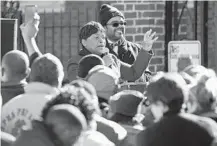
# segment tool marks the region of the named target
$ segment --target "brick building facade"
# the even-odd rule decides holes
[[[156,31],[159,38],[153,47],[155,54],[151,61],[150,70],[154,72],[159,71],[163,71],[165,68],[165,25],[164,27],[165,19],[165,1],[144,1],[140,0],[132,1],[116,0],[118,1],[109,1],[105,2],[99,1],[66,1],[62,13],[58,12],[47,12],[41,11],[40,15],[41,19],[40,29],[37,41],[42,52],[50,52],[54,54],[59,57],[65,66],[68,59],[74,54],[78,53],[78,51],[81,47],[78,40],[78,32],[80,27],[87,22],[93,20],[97,21],[100,6],[104,3],[108,3],[122,11],[125,16],[127,22],[126,31],[126,37],[129,41],[138,42],[142,42],[144,33],[150,29]],[[216,21],[217,11],[216,13],[217,2],[213,1],[210,1],[208,14],[209,18],[208,29],[208,48],[201,48],[207,50],[209,59],[208,66],[216,69],[217,67],[216,63],[217,61],[217,43]],[[193,39],[192,25],[194,16],[189,16],[189,12],[194,10],[190,8],[184,12],[180,23],[179,32],[179,39]],[[200,2],[198,2],[198,33],[198,39],[201,40],[203,34],[201,33],[202,21],[203,21],[200,15]],[[184,2],[179,2],[178,9],[179,15]]]

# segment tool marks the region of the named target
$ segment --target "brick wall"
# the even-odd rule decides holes
[[[108,3],[112,5],[122,11],[126,18],[127,23],[126,30],[126,36],[127,40],[139,43],[143,40],[144,33],[150,29],[156,31],[159,38],[155,44],[154,42],[153,49],[155,54],[151,61],[149,69],[154,72],[164,70],[165,65],[164,58],[165,49],[164,47],[165,27],[164,29],[165,9],[165,1],[143,1],[139,0],[135,1],[122,0],[120,1],[87,1],[69,1],[65,2],[65,6],[63,14],[58,13],[54,12],[54,22],[51,12],[45,14],[41,13],[41,21],[39,35],[38,39],[38,43],[42,52],[50,52],[60,58],[65,68],[67,61],[72,55],[77,53],[79,48],[80,48],[78,40],[78,31],[80,26],[89,21],[93,20],[97,21],[100,6],[104,3]],[[179,34],[178,39],[194,39],[194,29],[192,24],[194,20],[191,18],[194,18],[193,12],[193,8],[190,8],[189,11],[185,10],[182,17],[179,30]],[[214,49],[215,43],[212,32],[217,28],[211,22],[209,25],[209,55],[212,56],[215,51]],[[209,2],[209,15],[210,19],[214,16],[214,5],[217,2]],[[201,37],[200,30],[202,23],[200,19],[200,13],[198,13],[198,38],[200,41]],[[178,16],[179,16],[184,2],[179,0],[178,7]],[[217,57],[214,56],[211,62],[209,60],[209,66],[215,66],[213,60]],[[60,27],[62,24],[64,27],[61,34]],[[79,14],[76,12],[79,7]],[[189,12],[191,12],[191,17],[189,17]],[[54,45],[51,43],[54,42]],[[44,29],[46,26],[46,30]],[[61,44],[61,40],[63,41]]]
[[[156,32],[159,38],[155,44],[154,43],[153,49],[155,54],[151,61],[149,68],[150,70],[154,72],[162,70],[164,70],[164,37],[165,33],[164,24],[164,12],[165,2],[161,1],[156,2],[140,1],[119,1],[111,3],[111,5],[119,9],[123,13],[125,17],[127,22],[126,31],[126,39],[130,41],[139,43],[143,41],[145,32],[146,32],[150,29],[151,29]]]
[[[72,55],[77,53],[80,47],[78,40],[78,28],[85,23],[92,20],[98,20],[99,8],[101,4],[107,2],[103,2],[87,1],[89,2],[81,1],[66,1],[65,6],[65,10],[62,14],[60,13],[51,13],[51,11],[45,12],[40,13],[41,18],[40,29],[38,36],[38,42],[40,49],[44,52],[50,52],[60,58],[63,63],[64,67],[66,67],[67,61]],[[154,72],[161,70],[164,70],[164,37],[165,33],[164,26],[164,12],[165,2],[161,1],[157,2],[135,1],[115,1],[113,2],[109,1],[109,3],[123,12],[126,18],[127,23],[126,32],[126,36],[127,40],[139,43],[143,40],[144,33],[150,29],[156,31],[159,38],[157,42],[153,45],[155,55],[152,59],[149,69]],[[64,27],[61,33],[61,26],[65,26]],[[68,39],[71,34],[71,40]],[[79,7],[79,15],[77,10]],[[63,41],[61,44],[61,40]]]
[[[134,1],[125,1],[121,0],[123,1],[117,1],[110,4],[117,8],[123,12],[127,22],[126,31],[126,36],[127,40],[139,43],[143,41],[145,32],[151,29],[156,32],[157,36],[159,37],[156,43],[154,43],[153,48],[155,54],[150,63],[149,69],[154,72],[161,71],[165,70],[165,50],[164,46],[165,38],[165,28],[164,24],[165,18],[165,1],[144,1],[140,0]],[[179,32],[177,38],[179,40],[184,39],[188,39],[187,30],[187,21],[188,17],[186,12],[184,11],[183,15],[180,22],[180,26],[178,32]],[[181,12],[182,7],[184,3],[183,1],[179,2],[178,3],[178,11],[177,15],[179,16]]]

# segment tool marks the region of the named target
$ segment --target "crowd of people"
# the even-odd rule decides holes
[[[78,37],[82,46],[82,49],[77,56],[72,56],[67,65],[67,74],[64,75],[64,68],[60,60],[50,53],[43,54],[38,47],[35,38],[39,30],[40,17],[36,14],[34,18],[30,21],[21,25],[20,27],[27,50],[27,54],[21,51],[17,50],[10,51],[3,56],[1,66],[2,77],[1,82],[1,142],[3,146],[111,146],[217,146],[217,77],[215,72],[211,69],[206,68],[200,65],[194,65],[191,60],[183,66],[182,61],[187,59],[182,57],[178,62],[179,69],[178,72],[158,72],[152,75],[148,69],[149,62],[154,55],[152,46],[158,38],[152,30],[147,31],[144,35],[144,41],[140,44],[127,41],[124,36],[126,23],[124,15],[117,9],[107,4],[103,4],[100,9],[99,18],[99,22],[91,21],[84,25],[81,29]],[[142,89],[130,88],[135,83],[142,83]],[[63,84],[64,76],[68,79],[68,82]]]

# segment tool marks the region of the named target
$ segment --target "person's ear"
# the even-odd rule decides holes
[[[107,29],[107,25],[103,26],[103,27],[105,30],[106,32],[108,28]]]
[[[4,75],[5,70],[2,66],[1,71],[1,77],[5,76]]]
[[[163,113],[167,112],[169,109],[170,108],[161,101],[157,101],[155,104],[159,106],[157,107],[160,107],[162,109]]]
[[[31,70],[31,68],[28,68],[26,71],[26,77],[29,77]]]
[[[81,42],[84,47],[86,47],[87,43],[86,45],[86,40],[84,39],[83,38]]]

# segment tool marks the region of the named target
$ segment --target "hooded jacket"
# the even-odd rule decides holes
[[[120,70],[121,79],[128,81],[134,81],[140,78],[143,74],[148,65],[153,54],[146,51],[140,51],[139,55],[136,58],[132,63],[134,65],[130,66],[129,63],[125,63],[121,61],[113,54],[114,63],[113,65],[118,67],[118,70]],[[68,76],[70,80],[75,80],[77,75],[78,64],[80,59],[84,56],[85,56],[92,53],[87,50],[88,49],[83,48],[79,53],[78,55],[74,55],[68,62],[67,73],[68,71]],[[128,55],[128,56],[131,61],[131,55]]]

